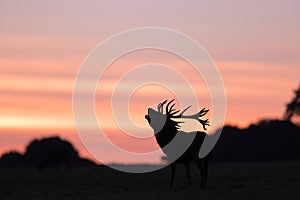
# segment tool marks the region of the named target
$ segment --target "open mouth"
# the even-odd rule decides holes
[[[146,120],[147,118],[148,123],[152,122],[151,121],[150,117],[148,116],[150,115],[145,115]]]

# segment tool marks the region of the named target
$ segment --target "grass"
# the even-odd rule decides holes
[[[206,190],[200,190],[200,175],[195,167],[192,168],[192,187],[188,187],[183,166],[178,166],[178,172],[175,178],[175,184],[173,190],[168,187],[170,175],[170,169],[166,168],[162,170],[150,173],[140,174],[131,174],[119,172],[106,167],[78,168],[74,168],[70,171],[66,171],[62,169],[50,171],[43,173],[38,172],[35,168],[0,168],[0,199],[108,199],[185,199],[220,199],[224,200],[245,199],[300,199],[300,162],[267,162],[265,163],[212,163],[210,166],[208,181]]]

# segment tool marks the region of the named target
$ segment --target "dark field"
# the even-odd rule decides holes
[[[130,174],[118,172],[105,167],[81,168],[77,168],[73,167],[71,171],[65,171],[64,167],[57,170],[47,171],[44,174],[39,172],[34,168],[0,168],[0,199],[182,199],[266,199],[300,199],[300,162],[273,162],[271,163],[212,163],[210,166],[209,176],[206,190],[200,190],[199,185],[200,175],[194,165],[192,168],[192,187],[188,187],[183,166],[179,165],[175,180],[175,184],[173,190],[168,187],[169,181],[170,169],[168,168],[155,172],[142,174]]]

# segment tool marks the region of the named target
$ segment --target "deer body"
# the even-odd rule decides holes
[[[179,128],[179,122],[172,120],[172,118],[188,118],[197,119],[203,125],[204,129],[207,124],[208,126],[208,120],[201,120],[197,118],[204,115],[209,111],[204,109],[195,115],[185,116],[183,114],[189,107],[187,109],[183,110],[181,114],[177,115],[173,114],[180,112],[173,109],[174,103],[169,110],[169,106],[173,101],[173,100],[168,103],[166,110],[166,114],[163,114],[162,110],[162,106],[166,103],[166,101],[158,105],[158,112],[150,108],[148,109],[148,113],[145,117],[150,125],[154,131],[156,140],[158,144],[167,157],[172,158],[173,154],[172,149],[165,149],[164,147],[170,143],[176,136],[180,140],[184,140],[188,137],[193,138],[189,147],[177,158],[171,164],[171,176],[170,187],[173,186],[176,169],[177,164],[180,163],[184,164],[189,185],[191,185],[190,168],[190,163],[195,162],[200,171],[201,175],[201,188],[205,188],[206,184],[207,175],[208,169],[208,155],[205,157],[200,159],[198,155],[202,144],[205,137],[207,133],[198,131],[189,133],[178,130]]]

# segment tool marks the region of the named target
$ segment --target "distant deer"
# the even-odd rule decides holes
[[[40,171],[44,171],[48,168],[50,169],[55,166],[57,171],[60,165],[64,165],[66,169],[69,169],[71,167],[70,163],[70,159],[71,153],[67,150],[69,149],[56,149],[48,152],[43,160],[38,164],[38,168]]]
[[[208,163],[209,157],[208,155],[203,158],[199,158],[198,156],[201,146],[207,133],[198,131],[189,133],[185,132],[179,130],[181,121],[175,121],[172,119],[194,119],[200,122],[206,131],[206,126],[209,126],[209,122],[208,119],[204,120],[198,119],[205,115],[209,110],[204,108],[199,112],[193,115],[183,115],[190,107],[185,108],[179,115],[180,110],[177,110],[173,108],[175,104],[173,99],[167,103],[167,99],[163,102],[158,104],[157,111],[151,108],[148,109],[148,115],[144,115],[149,124],[154,131],[155,137],[158,144],[162,149],[168,158],[173,156],[171,150],[164,150],[163,148],[173,140],[178,133],[182,137],[194,137],[194,138],[191,144],[183,154],[173,162],[171,164],[171,177],[170,186],[172,189],[176,171],[176,167],[179,162],[184,164],[189,185],[191,186],[190,165],[191,162],[194,161],[199,169],[201,174],[201,182],[200,186],[203,190],[206,186],[206,184],[208,169]],[[163,113],[163,107],[166,102],[166,114]]]

